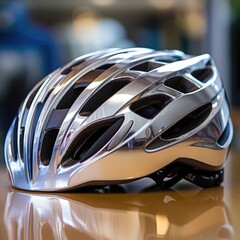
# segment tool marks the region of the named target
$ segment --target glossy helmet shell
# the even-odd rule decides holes
[[[132,48],[128,49],[111,49],[90,54],[79,57],[62,68],[58,69],[36,85],[20,107],[18,115],[14,120],[7,135],[5,145],[5,157],[13,186],[21,189],[43,191],[59,191],[84,186],[123,183],[147,176],[175,162],[181,162],[190,166],[209,171],[221,169],[226,158],[228,147],[232,138],[232,125],[229,115],[229,109],[224,89],[219,74],[213,61],[208,54],[197,56],[190,56],[178,51],[159,51],[143,48]]]

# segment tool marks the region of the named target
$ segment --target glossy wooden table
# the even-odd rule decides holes
[[[232,147],[225,168],[225,180],[221,187],[209,189],[201,189],[183,181],[176,185],[173,189],[166,191],[161,191],[149,180],[143,180],[126,185],[117,186],[93,192],[83,193],[76,192],[57,194],[47,194],[33,193],[15,190],[10,185],[5,167],[1,165],[0,176],[0,239],[16,240],[25,239],[29,240],[48,239],[112,239],[116,240],[167,239],[210,239],[240,239],[240,132],[240,111],[234,111],[233,118],[235,129],[235,135]]]

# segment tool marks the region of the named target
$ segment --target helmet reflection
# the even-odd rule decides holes
[[[5,209],[4,218],[5,227],[8,234],[8,239],[14,240],[27,239],[140,239],[232,239],[234,236],[234,231],[229,219],[226,206],[223,201],[223,188],[207,189],[193,192],[185,190],[180,193],[174,190],[161,192],[156,192],[151,189],[146,189],[139,193],[125,194],[126,189],[120,186],[116,186],[112,188],[103,188],[99,190],[90,191],[82,193],[54,194],[30,194],[26,192],[21,192],[13,191],[8,193]]]

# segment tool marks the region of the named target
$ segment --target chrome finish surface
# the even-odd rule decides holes
[[[212,169],[222,167],[233,135],[228,106],[221,80],[218,72],[209,54],[187,57],[184,53],[177,51],[156,51],[149,49],[133,48],[131,49],[113,49],[90,54],[77,59],[51,74],[31,91],[21,107],[18,116],[10,128],[5,143],[5,157],[13,186],[21,189],[41,191],[60,191],[103,181],[119,181],[132,180],[149,175],[177,159],[181,158],[192,159],[194,165],[200,163]],[[106,121],[123,116],[123,121],[120,127],[108,142],[83,162],[70,159],[72,163],[64,167],[65,158],[83,132],[94,124],[102,121]],[[47,131],[47,126],[52,113],[56,110],[61,100],[76,83],[83,83],[87,80],[88,84],[67,110],[57,134],[48,164],[44,164],[41,156],[44,137]],[[200,107],[210,103],[211,110],[206,118],[194,120],[198,125],[182,132],[179,136],[165,140],[162,136],[173,126]],[[129,78],[130,82],[111,96],[92,112],[87,115],[81,114],[81,110],[93,96],[97,95],[103,87],[112,82],[116,82],[120,78]],[[148,98],[160,94],[168,97],[169,101],[155,116],[148,118],[131,109],[131,104],[140,99]],[[181,78],[187,82],[183,89],[177,85],[172,87],[165,83],[174,78]],[[211,75],[203,80],[201,75],[193,73],[206,68],[211,69]],[[230,129],[223,145],[217,143],[228,123]],[[158,146],[152,150],[148,148],[149,144],[158,138]],[[148,69],[140,66],[149,63],[155,66]],[[71,71],[67,71],[70,67]]]

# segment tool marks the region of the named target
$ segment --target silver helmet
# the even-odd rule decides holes
[[[8,132],[5,143],[5,158],[13,186],[22,189],[38,191],[62,191],[78,187],[115,184],[127,182],[146,177],[150,177],[156,181],[161,188],[168,188],[183,178],[203,187],[209,187],[219,185],[223,179],[223,166],[233,134],[232,125],[229,114],[229,108],[226,96],[219,74],[213,61],[209,55],[191,56],[179,51],[159,51],[143,48],[132,48],[128,49],[112,49],[96,52],[77,58],[62,68],[56,70],[36,85],[26,98],[21,107]]]

